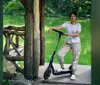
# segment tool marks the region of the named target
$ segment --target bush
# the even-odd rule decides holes
[[[14,0],[10,1],[8,3],[6,2],[3,6],[4,8],[3,13],[6,14],[21,15],[24,15],[25,11],[24,13],[24,8],[22,4],[21,4],[19,0]]]

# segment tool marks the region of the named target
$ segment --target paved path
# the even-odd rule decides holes
[[[40,84],[38,85],[43,85],[41,84],[45,85],[49,85],[49,84],[53,85],[57,84],[55,85],[90,85],[91,83],[91,66],[82,65],[78,65],[78,68],[76,74],[76,80],[72,81],[71,79],[70,81],[70,75],[66,74],[58,76],[55,76],[51,74],[51,75],[48,80],[44,80],[43,75],[44,72],[48,65],[49,64],[45,64],[45,65],[39,67],[39,74],[40,82],[39,80]],[[54,64],[54,65],[56,69],[60,68],[59,64]],[[69,64],[65,64],[65,67],[68,68],[69,66]]]

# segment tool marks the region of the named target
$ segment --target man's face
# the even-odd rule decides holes
[[[76,21],[76,17],[73,13],[71,16],[71,21]]]

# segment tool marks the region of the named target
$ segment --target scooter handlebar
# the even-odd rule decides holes
[[[64,33],[58,30],[52,29],[53,31],[57,32],[62,35],[64,35]]]

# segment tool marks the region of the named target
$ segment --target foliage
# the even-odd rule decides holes
[[[3,83],[3,85],[11,85],[11,81],[9,80],[5,80],[4,78]]]
[[[73,3],[69,0],[58,0],[60,1],[56,0],[46,0],[45,9],[47,10],[45,12],[46,16],[56,16],[54,15],[59,16],[67,16],[74,8],[74,7]]]
[[[86,17],[90,16],[91,10],[91,0],[45,0],[45,16],[69,16],[69,14],[73,11],[77,11],[79,16],[82,17]],[[4,13],[8,14],[23,15],[24,13],[24,8],[20,2],[19,0],[4,0],[3,3],[4,1],[3,5],[4,3]],[[77,2],[72,2],[75,1]]]
[[[21,15],[25,14],[24,13],[24,8],[22,4],[21,4],[19,0],[14,0],[10,1],[4,2],[3,8],[4,6],[4,11],[2,11],[6,14]]]
[[[72,2],[72,0],[58,0],[60,1],[56,0],[46,0],[46,6],[45,7],[46,11],[45,12],[46,16],[69,16],[69,14],[73,11],[77,11],[79,16],[82,17],[86,17],[88,14],[90,17],[91,7],[91,0],[77,0],[76,2]]]
[[[91,9],[91,4],[90,0],[86,0],[84,3],[80,2],[82,3],[81,6],[80,6],[78,11],[79,15],[80,16],[85,17],[89,17],[90,19]]]

